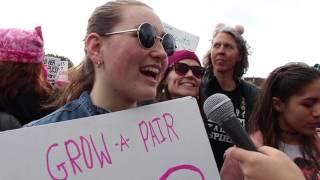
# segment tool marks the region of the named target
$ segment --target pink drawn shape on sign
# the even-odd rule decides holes
[[[189,170],[197,173],[201,176],[201,180],[205,180],[205,178],[203,174],[200,169],[192,165],[183,164],[185,165],[180,165],[169,168],[159,179],[160,180],[167,180],[170,175],[177,171],[182,170]]]

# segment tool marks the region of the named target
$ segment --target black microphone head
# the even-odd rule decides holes
[[[210,122],[210,120],[220,125],[224,122],[222,121],[224,121],[233,116],[235,116],[234,112],[234,108],[232,103],[230,99],[226,95],[218,93],[216,93],[207,98],[204,103],[203,108],[204,112]]]

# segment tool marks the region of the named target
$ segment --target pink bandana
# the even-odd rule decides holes
[[[195,61],[199,63],[200,64],[201,64],[198,57],[197,56],[194,52],[187,50],[178,50],[174,52],[174,54],[168,57],[168,67],[169,67],[175,64],[180,61],[184,60],[185,59],[190,59]]]
[[[9,28],[11,29],[0,29],[0,61],[6,61],[24,63],[42,63],[44,58],[43,37],[42,38],[41,26],[36,27],[34,31],[30,31],[19,29]]]

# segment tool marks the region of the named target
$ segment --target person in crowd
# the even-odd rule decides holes
[[[320,64],[314,64],[314,66],[313,67],[318,70],[320,71]]]
[[[306,179],[309,177],[318,177],[315,179],[320,179],[320,164],[319,137],[317,134],[316,127],[320,120],[320,72],[313,68],[307,65],[299,63],[291,63],[273,70],[263,85],[252,115],[250,119],[250,134],[258,146],[263,145],[271,146],[280,150],[288,155],[293,162],[304,162],[304,167],[308,167],[308,170],[301,167]],[[226,180],[230,179],[235,180],[243,178],[243,172],[239,167],[238,161],[231,158],[226,158],[221,173],[222,178]],[[309,175],[311,171],[313,174]]]
[[[42,34],[41,27],[36,27],[35,30],[28,30],[12,28],[0,29],[0,87],[1,91],[0,96],[0,112],[6,113],[1,117],[1,121],[6,121],[13,122],[14,128],[19,127],[19,124],[24,125],[35,119],[43,117],[44,115],[41,110],[41,105],[48,97],[51,91],[51,87],[45,76],[45,71],[43,63],[44,55],[43,39]],[[16,123],[13,119],[17,119],[20,123]]]
[[[168,68],[164,74],[163,78],[158,87],[157,91],[157,101],[161,101],[173,99],[181,97],[190,96],[197,97],[195,98],[200,99],[200,94],[201,80],[203,76],[204,72],[204,68],[202,67],[198,57],[194,52],[187,50],[177,50],[173,55],[168,58]]]
[[[244,176],[244,179],[249,180],[305,180],[304,176],[298,166],[294,163],[292,161],[286,154],[279,150],[268,146],[261,146],[258,150],[259,152],[252,151],[248,151],[241,148],[236,147],[232,147],[227,150],[225,154],[226,157],[234,159],[238,161]]]
[[[58,104],[67,104],[47,116],[28,125],[31,126],[52,123],[118,111],[132,108],[137,106],[137,102],[155,98],[156,94],[156,90],[162,76],[167,67],[168,61],[167,56],[171,55],[175,49],[175,41],[172,35],[165,33],[163,25],[160,19],[149,6],[139,1],[127,0],[118,0],[114,1],[110,1],[103,5],[96,8],[88,21],[87,32],[85,40],[85,51],[86,57],[70,74],[70,83],[57,101]]]
[[[205,56],[203,62],[204,62],[205,72],[203,79],[203,89],[202,89],[205,99],[216,93],[221,93],[227,95],[231,100],[235,109],[235,113],[242,125],[247,129],[248,120],[253,107],[258,90],[253,84],[247,82],[241,78],[248,68],[248,47],[246,42],[242,35],[245,29],[241,26],[230,27],[223,24],[218,24],[214,30],[211,48]],[[226,149],[233,146],[232,140],[217,124],[209,120],[207,122],[209,127],[208,132],[209,139],[214,152],[218,168],[221,169],[223,162],[223,155]]]
[[[157,94],[156,101],[158,102],[189,96],[196,97],[200,111],[203,118],[206,118],[202,109],[203,103],[203,97],[201,91],[200,92],[201,86],[201,80],[204,74],[204,69],[201,65],[200,61],[198,57],[194,52],[187,50],[177,50],[173,55],[168,58],[168,67],[157,89]]]
[[[313,67],[319,71],[320,71],[320,64],[314,64],[314,66]],[[320,121],[317,126],[317,130],[320,135]]]

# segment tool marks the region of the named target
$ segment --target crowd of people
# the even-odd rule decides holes
[[[146,3],[133,0],[114,0],[96,8],[89,19],[84,43],[85,57],[81,63],[68,71],[69,79],[67,85],[57,91],[47,80],[44,60],[44,45],[41,28],[37,27],[33,30],[13,29],[15,28],[0,29],[0,131],[41,125],[124,110],[145,104],[154,103],[191,95],[197,99],[199,107],[212,149],[218,169],[222,179],[259,179],[320,179],[320,156],[319,137],[317,133],[320,117],[320,71],[315,67],[300,63],[289,63],[273,70],[260,88],[246,81],[242,78],[249,67],[247,42],[243,37],[244,27],[239,25],[233,27],[223,24],[216,25],[208,52],[202,60],[193,51],[177,49],[173,35],[165,32],[161,19]],[[207,118],[202,111],[203,102],[214,93],[223,93],[231,99],[235,114],[243,127],[253,139],[259,152],[248,151],[234,146],[232,140],[217,123]]]

